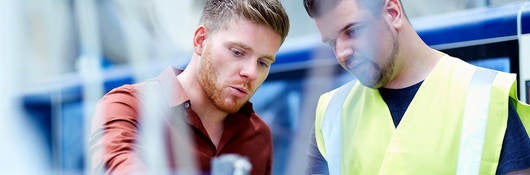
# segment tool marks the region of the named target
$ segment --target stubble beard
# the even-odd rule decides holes
[[[210,102],[218,109],[225,112],[230,113],[235,113],[239,111],[241,107],[245,104],[247,100],[238,103],[237,99],[227,97],[223,98],[223,88],[222,84],[216,84],[218,79],[216,69],[216,67],[211,63],[212,55],[210,50],[206,50],[201,59],[201,66],[199,72],[199,83],[207,97]]]
[[[372,88],[378,88],[383,87],[389,82],[390,82],[393,77],[395,65],[395,60],[397,57],[397,52],[399,48],[399,44],[397,38],[398,37],[393,37],[392,46],[392,50],[389,56],[383,60],[387,60],[381,65],[377,64],[374,60],[375,60],[375,56],[373,55],[369,58],[363,58],[361,59],[369,60],[365,66],[372,70],[367,72],[363,71],[357,72],[353,72],[358,78],[361,83],[366,86]],[[356,55],[361,56],[367,57],[366,55]],[[387,30],[390,30],[387,25]]]
[[[383,87],[389,82],[390,82],[393,77],[395,65],[395,60],[397,56],[397,50],[399,46],[396,40],[394,40],[391,54],[385,59],[389,61],[387,62],[380,67],[377,67],[376,71],[375,72],[376,76],[375,80],[372,84],[371,88],[379,88]],[[378,65],[374,63],[376,66]]]

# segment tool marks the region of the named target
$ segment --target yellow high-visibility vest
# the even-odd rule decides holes
[[[503,140],[507,124],[509,96],[519,102],[515,106],[526,130],[530,135],[530,106],[517,100],[515,75],[472,66],[458,59],[446,55],[442,58],[424,81],[411,102],[397,128],[395,128],[389,109],[377,90],[366,87],[356,81],[351,82],[339,88],[324,94],[320,97],[316,112],[315,133],[319,150],[328,163],[330,175],[351,175],[356,174],[365,175],[380,174],[384,175],[415,174],[495,174],[499,159]]]

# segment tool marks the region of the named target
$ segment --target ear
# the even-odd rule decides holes
[[[206,42],[208,30],[205,26],[201,25],[195,30],[193,41],[194,49],[194,53],[200,56],[202,55],[202,53],[204,46]]]
[[[391,27],[392,27],[397,30],[397,29],[401,28],[401,27],[406,19],[404,12],[401,5],[400,0],[387,0],[385,1],[384,10],[384,16]]]

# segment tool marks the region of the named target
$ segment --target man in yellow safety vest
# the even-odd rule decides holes
[[[364,174],[460,174],[464,175],[477,174],[530,174],[530,106],[517,100],[516,75],[473,66],[462,61],[431,48],[422,41],[409,22],[399,0],[304,0],[304,5],[308,13],[314,20],[324,42],[331,46],[341,66],[354,75],[357,79],[321,96],[316,111],[314,138],[310,153],[310,174]]]

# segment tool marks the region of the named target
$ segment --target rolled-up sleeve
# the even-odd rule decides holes
[[[92,119],[91,132],[89,144],[90,148],[91,164],[91,169],[94,173],[117,174],[142,174],[145,168],[142,162],[139,158],[138,151],[141,147],[137,144],[138,120],[138,104],[134,86],[126,85],[113,90],[104,96],[98,103],[96,107],[95,114]]]

